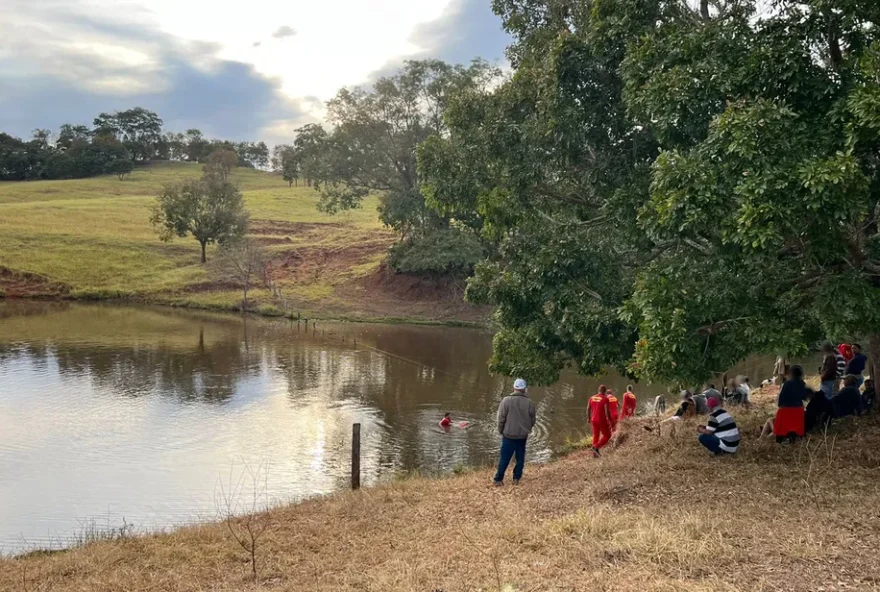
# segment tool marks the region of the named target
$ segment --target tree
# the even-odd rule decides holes
[[[187,160],[191,162],[201,162],[203,158],[207,156],[209,143],[204,137],[201,131],[194,128],[185,131],[185,146],[184,150]]]
[[[60,128],[55,145],[58,150],[66,150],[76,143],[87,143],[91,141],[91,131],[85,125],[79,125],[63,124]]]
[[[50,130],[48,129],[39,128],[32,131],[32,140],[36,142],[40,148],[40,149],[47,150],[50,148],[50,142],[52,134]]]
[[[210,153],[206,160],[206,164],[204,168],[206,173],[219,175],[223,181],[227,181],[229,173],[238,163],[238,156],[234,150],[219,148]]]
[[[477,267],[466,294],[471,301],[494,305],[500,330],[494,338],[493,370],[546,382],[555,381],[563,368],[571,365],[584,374],[595,374],[610,366],[626,373],[638,337],[634,326],[620,317],[619,311],[632,293],[636,271],[653,247],[637,227],[637,207],[647,199],[649,164],[657,148],[650,134],[627,119],[620,67],[630,42],[668,19],[651,1],[587,3],[528,0],[496,0],[493,6],[516,41],[508,52],[516,73],[488,93],[468,93],[449,102],[444,111],[450,130],[432,138],[420,149],[420,170],[424,179],[422,190],[432,208],[445,212],[479,213],[483,237],[495,245],[488,260]]]
[[[244,207],[241,193],[236,187],[217,175],[208,174],[201,179],[188,179],[179,183],[165,185],[158,197],[151,216],[151,223],[158,228],[161,240],[170,242],[175,236],[184,237],[190,234],[198,241],[201,247],[201,263],[206,262],[206,245],[214,243],[225,244],[243,236],[247,229],[248,215]]]
[[[691,6],[658,0],[601,3],[551,0],[495,0],[492,5],[515,40],[508,52],[515,74],[487,96],[451,101],[445,111],[450,130],[431,139],[419,151],[423,193],[438,211],[480,211],[483,236],[498,241],[498,248],[468,284],[468,298],[497,306],[500,331],[495,337],[494,369],[551,382],[569,364],[590,375],[609,367],[656,379],[698,381],[753,353],[802,352],[819,336],[869,335],[880,368],[879,243],[880,189],[878,11],[873,3],[779,0],[772,11],[757,11],[755,1],[730,0]]]
[[[324,150],[324,145],[327,139],[327,133],[320,124],[308,124],[296,130],[296,138],[294,142],[294,150],[297,156],[298,172],[305,180],[308,186],[312,186],[314,180],[321,177],[322,154]]]
[[[25,142],[20,139],[4,133],[0,133],[0,180],[25,180],[39,178],[42,169],[45,153],[39,141],[33,141]]]
[[[771,14],[756,19],[755,5],[724,3],[718,16],[701,25],[683,22],[642,39],[636,60],[625,68],[631,87],[629,100],[638,123],[656,126],[664,144],[653,166],[650,199],[642,209],[641,225],[656,243],[675,237],[680,246],[644,268],[629,311],[644,340],[637,350],[637,363],[650,374],[668,377],[671,352],[693,362],[678,366],[674,373],[696,378],[754,352],[802,353],[822,335],[838,338],[868,337],[875,367],[880,368],[880,231],[880,135],[880,13],[874,4],[863,2],[826,3],[785,1]],[[716,278],[718,288],[696,297],[688,287],[705,278]],[[698,114],[684,127],[681,109],[674,108],[672,94]],[[690,50],[663,55],[671,46],[684,41]],[[661,276],[674,284],[665,292],[656,285]],[[731,277],[748,278],[737,287]]]
[[[244,313],[247,309],[248,293],[255,278],[260,279],[265,277],[265,270],[268,260],[265,250],[253,239],[242,238],[228,242],[221,246],[218,258],[219,262],[218,270],[223,278],[231,280],[241,286],[243,295],[241,309]]]
[[[378,80],[372,89],[343,89],[328,104],[328,119],[334,126],[333,132],[322,138],[313,127],[314,163],[303,164],[303,174],[314,179],[316,188],[321,192],[320,208],[331,213],[359,206],[362,200],[372,192],[380,195],[379,215],[382,221],[397,232],[401,239],[398,251],[410,249],[430,235],[438,234],[424,244],[449,245],[449,235],[471,232],[467,225],[454,224],[450,217],[428,207],[420,190],[421,184],[416,164],[416,148],[428,137],[447,133],[442,111],[453,97],[468,91],[488,88],[497,78],[498,72],[479,59],[468,66],[453,66],[437,60],[408,61],[398,73]],[[469,261],[444,258],[450,262],[449,271],[470,265]],[[457,249],[444,255],[465,253]],[[392,261],[406,260],[401,255]]]
[[[155,156],[157,146],[162,140],[162,121],[156,113],[139,107],[123,111],[118,111],[111,114],[101,113],[94,120],[94,135],[99,136],[106,136],[111,135],[123,143],[126,148],[135,160],[147,161]]]
[[[134,167],[134,163],[130,159],[121,158],[110,161],[105,167],[105,172],[109,174],[115,174],[121,182],[125,176],[133,171]]]
[[[272,166],[274,170],[280,172],[284,180],[288,182],[290,188],[296,183],[298,186],[298,181],[300,170],[299,156],[294,146],[286,144],[276,145],[273,150]]]
[[[238,157],[239,166],[248,166],[252,168],[259,168],[264,169],[268,167],[269,163],[269,150],[267,145],[263,142],[241,142],[234,145],[234,149]]]

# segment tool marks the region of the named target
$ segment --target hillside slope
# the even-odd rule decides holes
[[[710,458],[695,441],[695,420],[687,420],[675,438],[660,437],[631,424],[626,443],[597,460],[582,452],[543,466],[528,466],[521,486],[490,487],[488,470],[438,480],[417,478],[275,509],[270,525],[258,549],[260,582],[252,584],[247,555],[232,539],[224,524],[211,524],[160,535],[101,542],[67,552],[0,561],[0,589],[70,592],[124,590],[238,590],[498,591],[755,591],[876,590],[880,577],[880,528],[878,470],[880,463],[879,416],[840,421],[824,436],[791,446],[756,440],[756,432],[773,407],[773,391],[755,397],[761,404],[751,412],[733,411],[745,432],[741,452],[733,458]]]
[[[8,297],[79,298],[118,298],[156,303],[226,309],[234,308],[241,300],[241,291],[198,262],[198,244],[190,237],[163,244],[149,223],[150,207],[163,183],[201,174],[200,164],[164,163],[137,170],[122,182],[114,176],[77,180],[0,183],[0,287]],[[251,218],[251,233],[273,254],[283,298],[273,301],[266,290],[252,291],[254,306],[271,305],[307,315],[372,318],[389,317],[429,320],[479,320],[486,314],[461,303],[461,286],[393,274],[380,266],[386,251],[395,238],[377,220],[375,199],[367,200],[362,209],[330,217],[316,211],[317,195],[310,187],[289,188],[279,176],[248,169],[236,169],[229,177],[241,187]],[[216,248],[209,250],[209,262]]]

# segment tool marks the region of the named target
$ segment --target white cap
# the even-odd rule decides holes
[[[519,378],[514,381],[513,389],[518,390],[524,390],[527,388],[527,384],[525,380]]]

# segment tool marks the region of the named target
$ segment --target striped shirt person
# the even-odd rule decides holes
[[[740,442],[740,434],[733,417],[721,406],[719,398],[713,397],[707,401],[710,411],[707,425],[700,427],[699,441],[712,455],[731,454],[736,453]]]

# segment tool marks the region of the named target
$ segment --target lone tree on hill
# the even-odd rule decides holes
[[[242,303],[241,308],[242,312],[247,311],[248,293],[254,281],[259,281],[265,277],[265,269],[268,262],[267,252],[255,241],[247,238],[241,238],[236,240],[229,241],[222,245],[218,258],[218,270],[221,276],[237,283],[242,289]]]
[[[235,151],[227,149],[217,149],[208,156],[204,169],[207,174],[217,174],[221,177],[223,181],[227,181],[229,172],[238,164],[238,156]]]
[[[208,174],[201,179],[188,179],[182,182],[164,186],[153,209],[151,223],[159,229],[160,239],[164,241],[171,241],[175,236],[184,237],[190,234],[198,241],[201,247],[201,262],[206,263],[206,245],[213,243],[225,244],[244,236],[248,222],[248,214],[244,208],[242,196],[239,190],[220,176]]]
[[[121,182],[126,175],[132,172],[135,164],[129,159],[119,158],[121,159],[115,159],[109,162],[105,167],[105,172],[117,175],[117,176]]]

